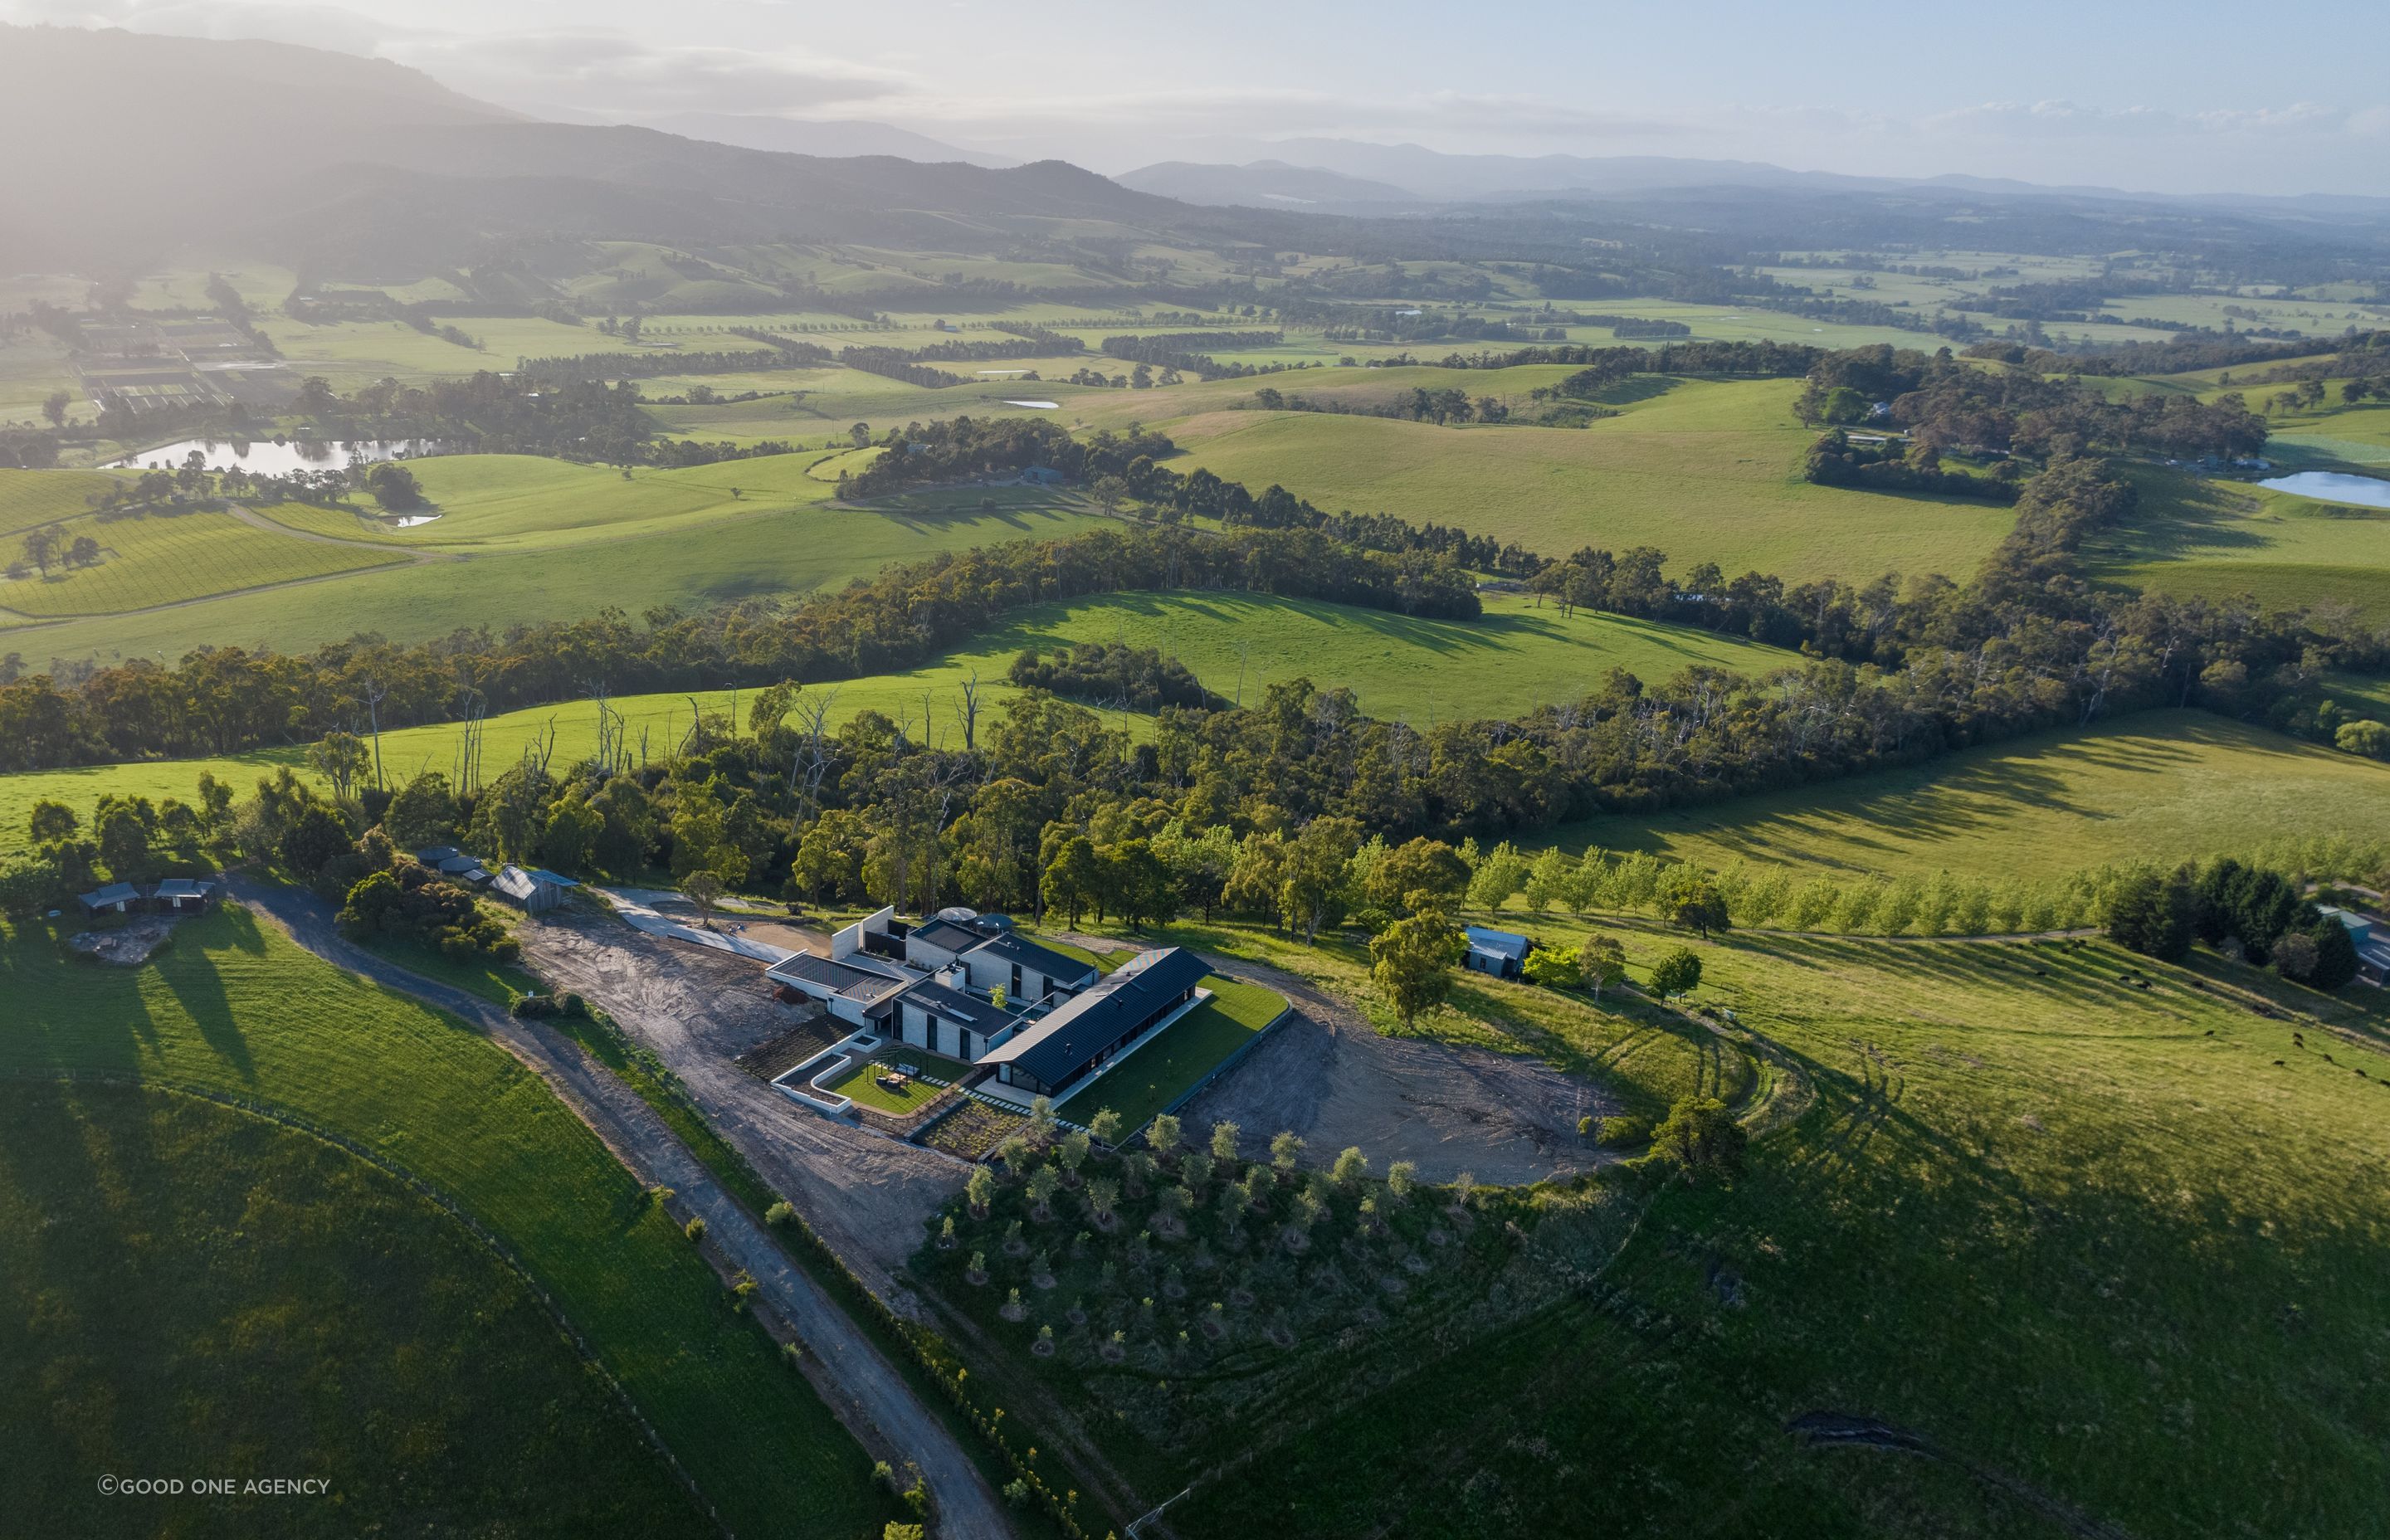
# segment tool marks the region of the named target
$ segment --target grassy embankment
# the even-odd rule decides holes
[[[248,1497],[141,1500],[143,1510],[171,1503],[177,1534],[251,1534],[287,1521],[399,1530],[609,1531],[701,1536],[712,1529],[601,1378],[590,1370],[525,1281],[441,1208],[379,1168],[311,1135],[195,1097],[125,1085],[0,1084],[0,1448],[7,1451],[16,1512],[52,1534],[117,1532],[134,1500],[98,1495],[97,1475],[325,1479],[329,1495],[295,1500]]]
[[[0,943],[0,981],[16,1007],[0,1043],[0,1074],[89,1071],[208,1089],[266,1102],[353,1140],[442,1191],[511,1247],[681,1460],[728,1525],[742,1533],[854,1535],[877,1521],[884,1507],[869,1489],[865,1457],[754,1325],[731,1310],[726,1292],[666,1213],[536,1076],[494,1043],[451,1018],[331,969],[237,907],[183,924],[171,948],[136,970],[69,964],[48,929],[14,927]]]

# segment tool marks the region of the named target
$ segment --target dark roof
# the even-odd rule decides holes
[[[117,881],[81,895],[79,901],[87,906],[96,908],[124,902],[137,901],[140,897],[139,891],[128,882]]]
[[[960,954],[979,945],[984,938],[977,931],[962,925],[940,918],[934,918],[913,929],[906,939],[916,939],[950,953]]]
[[[836,994],[868,1003],[905,988],[909,981],[890,973],[859,968],[812,954],[799,953],[767,969],[767,975],[787,982],[805,981]]]
[[[1150,1020],[1171,999],[1197,983],[1209,973],[1208,965],[1196,954],[1174,947],[1143,954],[1016,1035],[982,1059],[986,1063],[1013,1063],[1045,1084],[1057,1084],[1085,1066],[1095,1055]]]
[[[933,1014],[962,1024],[983,1035],[993,1035],[1013,1021],[1012,1015],[970,995],[932,981],[917,984],[903,996],[906,1003],[914,1004]]]
[[[460,853],[456,846],[440,846],[414,852],[414,858],[422,865],[436,867],[445,862],[457,856]]]
[[[174,899],[187,897],[204,897],[213,891],[215,884],[210,880],[175,878],[162,880],[157,887],[154,896],[161,899]]]
[[[1469,945],[1473,950],[1513,960],[1523,960],[1531,948],[1531,942],[1524,935],[1475,926],[1466,927],[1466,934]]]
[[[1003,933],[987,939],[978,950],[988,956],[1034,969],[1049,979],[1069,982],[1091,979],[1099,972],[1094,966],[1056,952],[1012,933]]]

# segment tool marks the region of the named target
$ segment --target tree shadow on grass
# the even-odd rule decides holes
[[[228,905],[202,920],[203,929],[186,938],[175,937],[182,944],[160,957],[158,974],[208,1046],[246,1084],[255,1084],[255,1067],[243,1033],[236,1020],[234,1004],[211,951],[222,946],[251,955],[262,955],[266,945],[256,920],[247,910]]]

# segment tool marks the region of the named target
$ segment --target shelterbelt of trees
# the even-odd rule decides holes
[[[1499,837],[1611,811],[1645,810],[1790,786],[1926,759],[1957,748],[2149,706],[2191,704],[2275,719],[2321,670],[2384,667],[2390,637],[2332,632],[2312,616],[2093,590],[2075,568],[2083,536],[2132,507],[2133,488],[2096,459],[2062,461],[2027,485],[2013,533],[1971,585],[1937,577],[1787,585],[1761,573],[1724,582],[1713,567],[1670,580],[1660,552],[1585,550],[1538,567],[1532,583],[1561,602],[1689,622],[1804,648],[1767,680],[1701,669],[1651,687],[1616,671],[1583,697],[1513,721],[1446,723],[1427,731],[1362,717],[1349,692],[1286,682],[1248,711],[1166,707],[1142,744],[1070,702],[1034,695],[1009,738],[1035,776],[985,760],[970,731],[959,754],[919,744],[871,713],[797,745],[783,724],[803,684],[914,665],[977,632],[1011,607],[1099,592],[1219,587],[1465,617],[1478,609],[1469,580],[1446,559],[1369,550],[1311,530],[1137,528],[1001,545],[893,569],[878,581],[779,611],[754,606],[695,617],[652,613],[643,628],[618,613],[495,637],[475,633],[413,648],[359,640],[296,658],[203,649],[173,667],[134,661],[67,687],[38,674],[0,688],[0,768],[29,769],[165,753],[216,752],[455,715],[468,700],[496,710],[611,690],[769,686],[744,736],[731,724],[706,724],[694,741],[748,758],[734,785],[765,800],[767,783],[844,787],[842,806],[941,831],[1005,778],[1060,786],[1053,800],[1157,804],[1207,825],[1297,827],[1338,816],[1393,836]],[[585,800],[624,778],[614,764],[592,768]],[[557,784],[541,770],[525,797],[550,798]],[[763,809],[796,819],[775,791]]]

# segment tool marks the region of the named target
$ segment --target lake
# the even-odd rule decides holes
[[[2390,509],[2390,480],[2342,473],[2309,471],[2259,481],[2256,484],[2264,488],[2320,500]]]
[[[179,468],[193,450],[202,452],[208,470],[222,471],[238,467],[254,475],[284,475],[298,471],[343,468],[354,460],[367,462],[418,457],[443,453],[448,446],[440,441],[424,439],[361,441],[189,439],[150,449],[109,464],[109,468]]]

